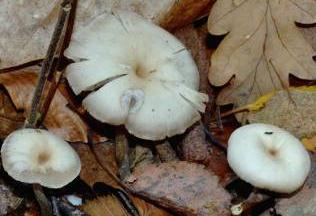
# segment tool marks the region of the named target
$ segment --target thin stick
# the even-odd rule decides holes
[[[26,121],[26,127],[32,127],[32,128],[36,127],[39,118],[41,114],[38,111],[42,97],[45,85],[49,74],[50,74],[54,60],[55,53],[61,38],[62,33],[69,13],[71,8],[71,5],[68,0],[64,0],[61,5],[61,9],[59,14],[57,23],[55,27],[51,41],[45,58],[43,61],[39,77],[32,100],[31,111]]]
[[[213,135],[202,122],[201,125],[202,126],[206,136],[208,137],[211,143],[220,148],[226,152],[227,152],[227,146],[222,143],[213,136]]]
[[[47,113],[51,103],[58,88],[64,70],[60,70],[61,66],[63,62],[63,55],[62,55],[66,47],[67,37],[71,35],[74,20],[75,14],[76,4],[77,4],[76,0],[69,0],[69,4],[71,4],[73,8],[70,9],[69,12],[67,20],[66,32],[64,36],[63,40],[60,41],[60,46],[59,44],[60,50],[58,55],[58,59],[56,65],[53,70],[50,71],[50,74],[48,74],[50,83],[48,91],[40,108],[41,117],[38,121],[38,125],[42,123]]]
[[[69,0],[64,0],[61,5],[61,7],[58,18],[49,47],[44,60],[43,61],[40,73],[33,97],[32,99],[31,110],[30,114],[26,120],[24,127],[37,128],[38,120],[41,115],[39,111],[40,103],[42,99],[45,85],[46,85],[47,79],[51,71],[54,60],[55,53],[61,38],[62,33],[67,20],[68,15],[71,8],[71,4],[70,4]],[[33,189],[35,197],[41,209],[41,216],[53,216],[52,209],[49,201],[45,195],[42,188],[40,184],[33,184]]]

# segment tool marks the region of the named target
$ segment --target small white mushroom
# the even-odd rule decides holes
[[[12,133],[5,139],[1,148],[1,155],[3,168],[11,177],[18,181],[26,183],[36,183],[49,188],[61,188],[69,183],[78,176],[81,168],[81,165],[79,157],[69,144],[60,138],[45,130],[37,129],[20,129]]]
[[[242,179],[256,187],[283,193],[290,193],[295,191],[302,186],[309,172],[311,164],[309,155],[299,140],[288,132],[282,129],[272,125],[262,124],[250,124],[239,128],[233,132],[228,142],[228,161],[230,166],[237,175]]]
[[[208,100],[207,95],[197,92],[199,84],[199,76],[197,68],[188,50],[171,34],[134,13],[123,11],[119,11],[111,14],[102,14],[86,26],[74,33],[69,47],[65,52],[66,56],[76,61],[67,68],[66,76],[74,92],[78,94],[84,91],[97,90],[89,94],[83,101],[83,105],[92,116],[101,121],[115,125],[124,124],[128,131],[138,137],[151,140],[156,140],[182,133],[190,126],[201,118],[199,112],[204,112],[205,104]]]

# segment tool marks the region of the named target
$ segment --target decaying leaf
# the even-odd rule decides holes
[[[127,183],[132,191],[153,201],[160,205],[171,208],[175,211],[185,215],[194,215],[205,216],[203,215],[222,216],[229,215],[228,206],[229,206],[231,197],[225,190],[218,185],[218,179],[204,168],[206,167],[202,165],[182,161],[175,162],[163,163],[159,165],[149,165],[140,169],[136,169],[132,176],[127,179]]]
[[[186,161],[195,162],[201,162],[205,161],[209,154],[208,144],[207,143],[205,134],[202,126],[198,124],[196,125],[195,125],[191,128],[190,129],[183,140],[181,144],[183,157]]]
[[[87,128],[84,122],[80,118],[77,114],[72,111],[66,106],[68,102],[62,95],[58,90],[53,99],[45,119],[44,124],[49,130],[64,138],[65,140],[73,142],[80,141],[87,142]],[[0,84],[3,85],[8,92],[17,110],[24,110],[24,118],[28,115],[30,111],[31,103],[37,79],[37,74],[40,68],[34,67],[27,69],[13,72],[0,74]]]
[[[209,84],[207,76],[209,69],[210,64],[209,59],[213,50],[207,46],[207,28],[206,23],[200,26],[196,26],[193,24],[188,25],[178,29],[172,33],[185,45],[185,47],[189,50],[197,65],[199,71],[200,77],[200,85],[199,90],[204,93],[211,95],[212,91],[211,87]],[[210,119],[211,113],[211,109],[212,103],[207,103],[206,106],[206,113],[205,111],[202,121],[206,122]]]
[[[275,207],[277,213],[283,216],[312,216],[316,215],[316,184],[315,180],[316,172],[316,157],[313,155],[311,155],[312,162],[311,165],[311,170],[309,175],[306,181],[304,186],[300,190],[295,193],[285,197],[278,199],[277,203]],[[271,216],[268,212],[261,216]]]
[[[112,195],[107,195],[109,196],[102,197],[98,197],[98,198],[88,202],[82,206],[83,211],[86,213],[90,216],[127,216],[129,215],[126,210],[118,199]],[[136,207],[138,211],[140,216],[171,216],[170,214],[163,210],[158,208],[143,200],[136,197],[132,197],[133,202]]]
[[[13,210],[17,209],[22,202],[24,200],[21,198],[16,196],[9,187],[1,182],[0,187],[0,215],[6,215]]]
[[[314,188],[304,187],[301,191],[296,194],[295,195],[288,198],[284,198],[279,201],[276,206],[277,212],[283,216],[312,216],[316,215],[316,189]]]
[[[121,188],[118,184],[100,164],[100,163],[110,169],[113,174],[116,174],[118,169],[115,158],[115,148],[113,144],[106,142],[107,143],[94,144],[95,151],[92,152],[89,146],[85,144],[78,144],[72,145],[77,152],[81,160],[81,164],[82,166],[80,174],[80,178],[87,183],[91,188],[97,182],[102,182],[106,184],[115,188]]]
[[[0,89],[0,139],[4,139],[13,131],[17,129],[22,127],[24,123],[24,118],[22,113],[16,111],[15,107],[10,98],[6,93],[4,89]]]
[[[132,197],[133,202],[138,211],[141,216],[171,216],[173,215],[164,210],[153,205],[148,202],[145,201],[141,199],[136,197]]]
[[[301,87],[299,88],[291,88],[287,91],[283,90],[275,92],[273,96],[266,102],[264,108],[257,111],[250,112],[247,117],[248,121],[251,123],[266,123],[275,125],[283,128],[287,130],[299,138],[309,138],[316,134],[316,114],[315,110],[316,96],[316,87]]]
[[[168,13],[162,15],[159,19],[158,23],[163,27],[169,30],[175,29],[175,28],[183,26],[190,23],[195,19],[202,15],[207,14],[214,2],[214,0],[198,0],[200,1],[192,0],[174,0],[171,8],[169,5],[169,9],[165,10]]]
[[[5,68],[44,58],[57,18],[59,7],[61,0],[19,0],[17,1],[0,1],[0,33],[1,37],[0,42],[0,68]],[[158,1],[154,0],[147,1],[143,0],[78,0],[75,22],[75,28],[87,24],[98,15],[105,12],[109,12],[113,9],[121,9],[134,11],[142,15],[158,24],[160,23],[166,28],[174,28],[189,23],[210,7],[214,0],[202,0],[198,1],[190,0],[162,0]]]
[[[112,195],[110,195],[103,197],[99,197],[94,200],[88,202],[82,206],[83,211],[90,216],[127,216],[129,215],[124,208],[118,199]]]
[[[316,135],[310,138],[304,138],[301,140],[303,144],[308,151],[312,151],[310,152],[316,153]]]
[[[251,102],[260,96],[274,90],[282,89],[289,86],[288,78],[290,74],[303,79],[316,79],[316,65],[312,57],[316,54],[295,23],[310,24],[316,22],[316,2],[313,0],[242,0],[222,0],[215,3],[210,14],[208,26],[210,33],[217,35],[227,35],[212,56],[209,77],[210,82],[216,86],[221,86],[230,81],[228,86],[222,90],[217,99],[217,103],[221,105],[231,103],[241,106]]]

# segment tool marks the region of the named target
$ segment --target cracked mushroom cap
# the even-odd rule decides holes
[[[267,189],[273,191],[283,193],[292,193],[302,186],[309,172],[311,164],[309,155],[299,140],[288,132],[275,126],[266,124],[250,124],[239,128],[233,132],[228,142],[228,150],[227,154],[229,165],[240,178],[259,188]]]
[[[75,93],[79,94],[84,91],[96,90],[89,94],[83,101],[83,105],[91,115],[100,121],[115,125],[124,124],[130,133],[140,138],[152,140],[157,140],[183,133],[187,128],[200,119],[199,111],[204,112],[205,104],[208,100],[207,95],[198,92],[199,76],[197,68],[189,52],[176,38],[166,31],[135,14],[130,12],[119,11],[115,13],[101,15],[88,25],[74,33],[69,47],[65,52],[66,56],[72,59],[76,62],[68,66],[66,75],[70,85]]]
[[[5,171],[14,179],[26,183],[36,183],[49,188],[60,188],[66,185],[76,178],[80,172],[81,166],[80,160],[77,154],[68,143],[48,131],[39,129],[20,129],[12,133],[5,139],[1,148],[1,152],[2,164]]]

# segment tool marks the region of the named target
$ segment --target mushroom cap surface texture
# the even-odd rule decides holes
[[[76,94],[86,91],[95,91],[89,94],[83,101],[83,105],[92,116],[100,121],[115,125],[124,125],[130,133],[140,138],[152,140],[160,140],[183,132],[194,123],[200,119],[200,113],[205,111],[205,102],[209,101],[207,95],[198,92],[199,78],[197,67],[187,49],[171,34],[136,14],[124,11],[118,11],[110,14],[106,13],[97,17],[90,23],[74,33],[70,44],[64,55],[76,61],[67,67],[66,76],[71,87]]]
[[[80,160],[77,154],[68,143],[55,135],[45,130],[37,129],[20,129],[12,133],[5,139],[1,148],[1,156],[4,169],[11,177],[18,181],[26,183],[36,183],[49,188],[60,188],[66,185],[76,178],[80,172],[81,166]]]
[[[228,150],[227,154],[229,165],[240,178],[257,187],[281,193],[290,193],[295,191],[304,184],[304,182],[309,172],[311,165],[309,154],[298,139],[285,130],[272,125],[255,123],[243,126],[234,131],[230,137],[228,143]]]

